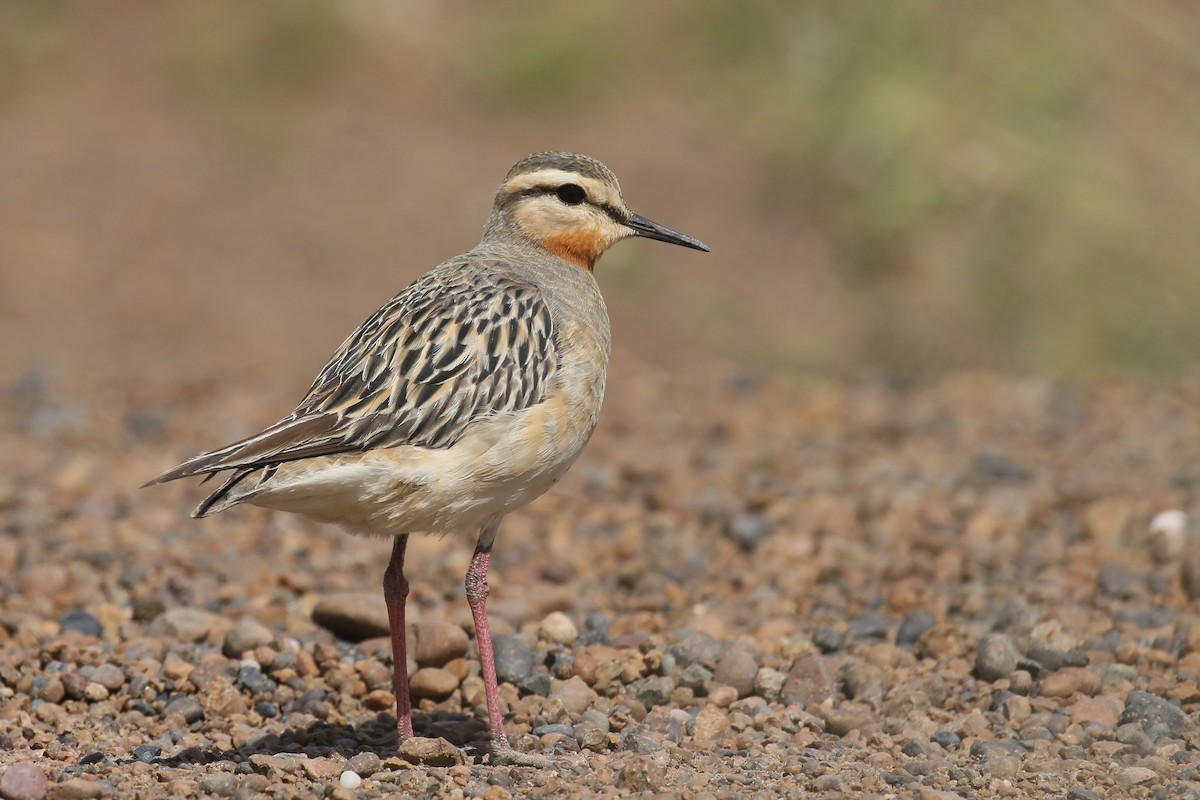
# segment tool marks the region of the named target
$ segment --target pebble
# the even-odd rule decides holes
[[[443,667],[453,660],[466,657],[469,641],[467,634],[461,627],[448,623],[430,622],[414,625],[411,630],[410,643],[414,659],[419,667]]]
[[[458,678],[446,670],[436,667],[425,667],[416,671],[410,678],[410,690],[413,697],[441,700],[452,695],[459,685]]]
[[[466,758],[462,751],[443,738],[428,738],[415,736],[407,739],[400,745],[397,752],[400,757],[414,764],[435,767],[449,767],[466,763]]]
[[[1150,552],[1153,558],[1161,564],[1169,563],[1177,559],[1183,552],[1188,532],[1188,515],[1184,511],[1177,509],[1170,509],[1157,513],[1150,522],[1149,529]]]
[[[554,611],[547,615],[539,624],[537,631],[537,635],[540,640],[565,645],[572,645],[579,636],[576,626],[568,616],[560,611]]]
[[[216,615],[195,608],[178,607],[166,610],[150,623],[148,630],[152,635],[163,636],[185,643],[194,643],[205,639],[218,620]]]
[[[190,724],[198,721],[204,717],[204,711],[200,703],[194,695],[178,695],[167,703],[163,710],[163,715],[177,714],[182,717],[186,723]]]
[[[1184,737],[1192,728],[1187,715],[1178,707],[1152,693],[1141,691],[1131,691],[1128,695],[1123,709],[1118,721],[1119,725],[1135,724],[1148,734],[1155,733],[1159,737],[1179,739]]]
[[[346,769],[363,777],[369,777],[380,771],[382,767],[381,759],[375,753],[367,751],[358,753],[352,756],[346,763]]]
[[[49,789],[48,795],[51,800],[92,800],[101,796],[101,787],[97,781],[78,778],[72,778],[62,782],[52,785]]]
[[[933,613],[924,607],[911,612],[904,617],[898,629],[896,637],[896,645],[910,647],[914,645],[924,633],[934,627],[936,619]]]
[[[46,796],[48,789],[48,782],[45,772],[34,763],[26,761],[19,761],[9,765],[0,776],[0,796],[8,800],[40,800]]]
[[[665,785],[665,775],[663,770],[653,759],[645,757],[638,757],[627,760],[621,768],[617,776],[617,788],[628,792],[639,793],[657,790]]]
[[[837,674],[830,656],[818,655],[801,655],[793,664],[781,689],[780,700],[786,705],[795,705],[808,709],[819,705],[835,696],[837,685]]]
[[[845,640],[845,635],[841,632],[835,629],[828,627],[817,627],[812,634],[812,640],[814,645],[823,653],[830,653],[835,652],[841,648]]]
[[[1004,634],[994,633],[984,636],[980,641],[976,652],[975,671],[982,680],[997,681],[1006,678],[1017,668],[1020,656],[1011,638]]]
[[[771,536],[774,531],[773,527],[763,514],[756,512],[741,512],[730,517],[725,526],[724,531],[742,550],[748,552],[753,551],[761,541]]]
[[[214,772],[202,776],[199,783],[200,789],[205,793],[221,797],[227,797],[233,795],[237,788],[238,778],[234,774],[227,772]]]
[[[534,656],[532,648],[524,638],[516,634],[493,634],[493,646],[497,676],[499,681],[504,682],[517,683],[532,673]]]
[[[1098,674],[1086,668],[1068,667],[1057,672],[1051,673],[1041,680],[1039,686],[1039,694],[1046,697],[1066,698],[1076,694],[1094,695],[1101,690],[1101,679]]]
[[[348,641],[357,642],[378,637],[391,636],[386,607],[381,593],[353,592],[342,592],[322,596],[313,608],[312,615],[313,622],[330,631],[340,638]]]
[[[132,754],[135,759],[144,763],[151,763],[161,754],[162,749],[159,745],[143,744],[134,748]]]
[[[99,666],[92,672],[90,680],[102,686],[110,692],[118,691],[126,682],[126,676],[123,670],[115,665],[110,663],[106,663]]]
[[[759,669],[756,675],[754,685],[754,693],[768,702],[775,702],[779,700],[787,675],[773,668],[764,667]]]
[[[732,731],[728,717],[725,711],[713,705],[705,705],[696,716],[692,734],[695,740],[701,743],[712,744],[719,743],[731,735]]]
[[[88,636],[99,638],[103,636],[103,627],[101,622],[93,615],[85,611],[77,609],[69,612],[62,617],[59,622],[60,629],[63,633],[74,632]]]
[[[548,701],[558,700],[570,714],[581,714],[594,703],[598,695],[577,675],[553,688],[547,697]]]
[[[354,790],[360,787],[362,783],[362,778],[355,770],[347,770],[341,773],[339,780],[339,784],[343,789]]]
[[[746,649],[739,647],[732,647],[719,657],[715,666],[713,677],[718,683],[733,687],[737,690],[739,697],[746,697],[753,693],[759,670],[759,665],[754,656]]]
[[[223,654],[230,658],[240,658],[243,654],[260,646],[270,644],[274,637],[270,630],[253,619],[241,618],[234,623],[226,633],[222,649]]]

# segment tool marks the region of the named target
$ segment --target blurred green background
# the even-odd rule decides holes
[[[616,355],[690,370],[719,359],[792,375],[931,375],[962,368],[1038,373],[1068,379],[1125,374],[1163,378],[1194,370],[1200,337],[1200,3],[1158,0],[822,2],[531,2],[482,5],[382,0],[158,3],[0,2],[0,369],[202,380],[233,371],[284,373],[302,387],[337,341],[391,294],[433,264],[474,244],[496,186],[514,160],[540,149],[578,149],[604,160],[620,177],[631,207],[713,246],[707,257],[644,242],[617,246],[597,268],[616,324]]]

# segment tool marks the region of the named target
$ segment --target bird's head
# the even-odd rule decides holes
[[[702,242],[654,222],[631,211],[624,201],[616,176],[600,162],[580,154],[563,152],[543,152],[526,157],[512,167],[498,191],[488,228],[512,228],[547,251],[591,272],[599,257],[613,244],[628,237],[639,236],[704,251],[710,250]]]

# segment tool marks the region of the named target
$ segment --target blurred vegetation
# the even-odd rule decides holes
[[[974,366],[1078,375],[1125,371],[1167,376],[1193,367],[1200,351],[1200,38],[1200,4],[1164,0],[1018,0],[980,5],[941,0],[865,3],[701,0],[655,4],[602,0],[519,2],[462,8],[325,0],[131,4],[114,28],[137,19],[141,35],[153,43],[148,75],[167,104],[222,127],[266,156],[301,123],[302,111],[341,93],[354,77],[379,73],[377,85],[357,95],[386,105],[388,80],[431,85],[423,106],[403,109],[471,131],[482,148],[495,121],[515,140],[543,147],[563,131],[636,129],[647,109],[692,117],[739,162],[751,206],[725,209],[726,224],[768,239],[783,230],[805,247],[747,274],[747,296],[731,297],[725,288],[693,289],[690,326],[734,354],[754,352],[771,363],[848,372],[857,366],[910,373]],[[0,101],[37,92],[37,79],[83,57],[97,16],[90,4],[68,0],[0,3]],[[786,272],[790,292],[808,275],[833,276],[834,292],[820,302],[797,303],[794,320],[756,313],[756,294]],[[606,262],[610,281],[635,293],[670,295],[669,277],[646,272],[615,252]],[[401,74],[389,73],[384,53],[405,46],[421,51]],[[358,112],[382,129],[390,118],[363,99]],[[713,253],[724,265],[745,267],[740,252]]]
[[[600,1],[556,7],[536,3],[479,29],[475,79],[497,109],[573,108],[629,91],[648,64],[689,95],[719,111],[757,164],[762,214],[789,219],[824,238],[864,331],[859,359],[899,371],[979,364],[1071,374],[1107,371],[1173,372],[1195,363],[1200,348],[1200,64],[1198,7],[1181,3],[1019,2],[983,5],[931,0],[896,3],[733,3],[705,0],[646,15],[613,46],[613,28],[628,9]]]

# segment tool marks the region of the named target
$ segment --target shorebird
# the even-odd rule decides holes
[[[505,733],[486,606],[490,557],[501,518],[547,491],[576,460],[594,430],[602,404],[611,337],[608,314],[593,272],[596,261],[616,241],[639,236],[707,252],[705,244],[630,211],[614,174],[600,162],[577,153],[541,152],[524,158],[511,168],[499,189],[478,246],[428,271],[375,312],[341,344],[293,412],[258,434],[192,458],[146,484],[226,472],[224,481],[199,504],[192,516],[202,517],[242,503],[290,512],[370,536],[393,537],[393,550],[382,581],[390,625],[398,733],[402,740],[413,735],[405,636],[405,602],[410,588],[403,568],[410,533],[469,534],[478,538],[465,580],[484,682],[494,763],[542,765],[546,758],[515,752]]]

